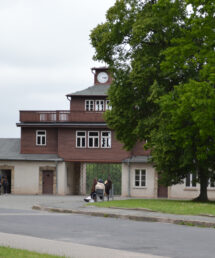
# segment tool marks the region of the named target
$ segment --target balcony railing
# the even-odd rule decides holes
[[[61,111],[20,111],[20,122],[104,122],[103,116],[103,112],[87,111],[68,111],[63,110]]]

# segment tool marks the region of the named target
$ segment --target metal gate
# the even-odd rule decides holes
[[[100,179],[100,178],[104,180],[104,182],[107,178],[109,174],[110,175],[112,182],[112,183],[114,186],[114,195],[121,195],[121,164],[111,164],[95,163],[91,163],[86,165],[86,187],[87,193],[90,193],[94,178]]]

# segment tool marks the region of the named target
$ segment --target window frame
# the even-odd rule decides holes
[[[100,138],[99,135],[100,136],[99,131],[88,131],[88,148],[92,149],[93,148],[100,148],[99,144],[99,140]],[[92,148],[89,144],[91,137],[93,140],[93,145]],[[94,136],[90,136],[90,133],[98,133],[98,136]],[[98,138],[98,146],[95,147],[95,139]]]
[[[76,148],[86,148],[87,144],[87,136],[86,131],[82,130],[78,131],[80,130],[76,131]],[[82,146],[82,140],[84,137],[85,141],[85,146]],[[78,136],[78,133],[83,133],[86,135],[83,136]],[[80,143],[81,146],[78,146],[78,138],[80,137],[80,142],[81,144]]]
[[[47,144],[47,134],[46,130],[36,130],[36,146],[46,146]],[[38,133],[40,132],[44,132],[44,135],[39,135]],[[43,137],[45,141],[45,143],[43,143],[43,142]],[[38,143],[38,139],[40,139],[40,143]]]
[[[192,189],[196,189],[197,187],[197,182],[193,182],[193,179],[194,175],[197,176],[196,174],[192,173],[189,173],[189,179],[190,183],[188,187],[187,184],[187,176],[185,179],[185,188]]]
[[[109,106],[110,100],[106,100],[105,103],[105,110],[112,110],[112,106],[110,104]]]
[[[105,101],[103,100],[95,100],[95,111],[100,111],[101,112],[105,111]],[[98,105],[97,107],[97,103],[98,101]]]
[[[111,144],[112,142],[111,141],[111,131],[101,131],[101,148],[104,149],[110,149],[111,148]],[[109,139],[109,144],[110,144],[109,148],[106,143],[104,147],[103,148],[102,143],[103,137],[105,139]],[[110,135],[108,136],[102,136],[103,133],[109,133]]]
[[[94,100],[87,99],[86,101],[85,99],[85,111],[94,111],[95,109],[95,105]],[[89,102],[88,105],[89,109],[87,109],[87,102]],[[92,110],[91,108],[92,106]]]
[[[142,188],[146,188],[147,186],[147,170],[145,169],[141,169],[137,168],[135,169],[134,170],[134,188],[139,188],[137,189]],[[143,182],[144,182],[144,185],[142,185],[142,175],[144,171],[144,176],[145,178]],[[139,171],[139,178],[137,181],[136,176],[136,172]],[[139,183],[139,185],[136,185],[136,181],[140,182]]]

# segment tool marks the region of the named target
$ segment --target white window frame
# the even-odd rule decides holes
[[[215,190],[215,172],[213,172],[214,174],[213,176],[209,178],[208,183],[208,188],[210,189],[214,189]],[[213,187],[211,184],[213,181]],[[214,178],[213,179],[213,180],[210,179]]]
[[[94,100],[85,100],[85,111],[94,111]]]
[[[104,100],[95,100],[95,111],[104,111]]]
[[[146,188],[147,184],[146,185],[147,178],[146,173],[147,175],[146,169],[135,169],[134,172],[134,188]],[[142,175],[144,172],[144,176],[145,178],[143,182],[144,182],[144,185],[142,185]],[[139,171],[139,178],[137,181],[136,176],[137,176],[136,173],[137,172]],[[136,181],[140,182],[139,183],[139,185],[136,185]]]
[[[86,134],[86,131],[76,131],[76,148],[86,148],[87,139]],[[78,133],[84,133],[85,135],[84,136],[80,135],[79,137]],[[78,137],[80,140],[80,146],[78,146]],[[85,139],[85,144],[84,146],[82,140]]]
[[[108,110],[112,110],[112,106],[110,104],[109,106],[110,100],[106,100],[106,105],[105,109]]]
[[[99,136],[99,131],[88,131],[88,148],[99,148]],[[97,133],[98,135],[98,136],[90,136],[90,133]],[[93,146],[90,146],[90,139],[93,139]],[[95,146],[95,140],[98,139],[98,146]]]
[[[187,176],[185,179],[185,188],[194,188],[194,190],[197,186],[197,182],[193,182],[194,173],[193,175],[193,173],[189,173],[190,180],[190,184],[188,186],[187,183]]]
[[[101,131],[101,148],[111,148],[111,131]],[[110,135],[106,136],[103,136],[103,133],[107,133]],[[103,146],[103,139],[105,142],[105,146]],[[108,145],[109,142],[109,147]]]
[[[46,137],[47,139],[46,134],[46,130],[37,130],[36,133],[36,146],[46,146]],[[45,134],[43,135],[38,134],[40,133],[42,132]],[[38,143],[38,139],[40,139],[40,143]],[[45,142],[43,144],[43,138]]]

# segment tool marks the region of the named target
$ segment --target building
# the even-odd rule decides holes
[[[103,115],[106,110],[111,109],[109,102],[107,93],[112,79],[106,67],[92,68],[94,79],[94,85],[84,90],[68,94],[66,96],[70,103],[70,110],[54,111],[20,111],[20,122],[16,124],[21,130],[21,139],[0,139],[0,175],[7,175],[10,186],[9,192],[16,194],[57,194],[61,195],[74,194],[86,194],[86,163],[118,163],[122,164],[122,196],[129,196],[153,198],[159,197],[184,198],[195,197],[198,193],[198,186],[193,187],[191,179],[189,186],[187,182],[183,185],[169,187],[165,187],[158,185],[157,174],[153,166],[149,161],[150,152],[143,149],[143,143],[137,143],[131,151],[125,151],[122,144],[116,140],[114,131],[109,128],[104,119]],[[213,194],[214,187],[210,187]]]

